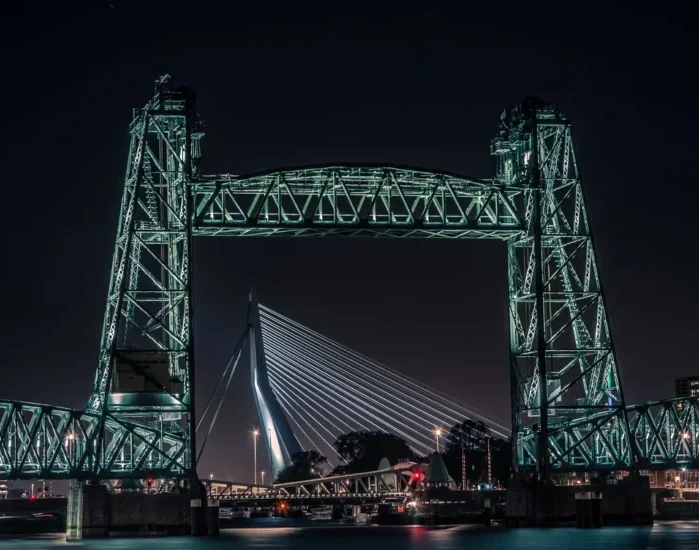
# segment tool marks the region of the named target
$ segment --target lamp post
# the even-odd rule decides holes
[[[265,471],[261,471],[261,484],[264,485],[264,481]]]
[[[253,434],[254,450],[254,483],[256,486],[257,482],[257,454],[256,450],[257,440],[259,433],[258,429],[254,429],[252,433]]]
[[[464,491],[468,489],[466,475],[466,458],[464,446],[464,437],[463,424],[461,427],[461,486],[461,490]]]
[[[492,487],[492,467],[491,456],[490,441],[490,437],[488,437],[486,441],[487,441],[487,473],[488,483],[490,487],[491,489]]]
[[[436,442],[436,452],[439,453],[439,436],[440,436],[442,432],[441,428],[436,428],[434,434],[435,432]]]

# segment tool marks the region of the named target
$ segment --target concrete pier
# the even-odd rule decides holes
[[[218,499],[208,499],[207,504],[206,514],[207,522],[207,534],[210,536],[218,536],[220,527],[219,522],[219,503]]]
[[[82,487],[82,483],[73,481],[70,485],[68,496],[67,510],[66,515],[66,540],[69,542],[79,541],[82,537],[83,498]]]
[[[137,533],[142,532],[158,532],[170,534],[191,534],[190,493],[164,493],[160,494],[126,493],[119,494],[109,493],[104,485],[75,483],[70,489],[67,518],[67,540],[74,541],[84,538],[107,537],[113,532]],[[206,534],[206,517],[203,517],[204,534]]]
[[[547,526],[576,521],[576,505],[575,494],[585,490],[600,493],[602,513],[604,524],[629,525],[641,525],[652,524],[653,520],[650,485],[647,477],[629,475],[615,484],[583,486],[556,486],[544,484],[533,480],[516,482],[507,492],[506,515],[509,523],[514,526]]]
[[[82,519],[82,538],[86,538],[105,537],[109,535],[109,531],[112,523],[111,518],[112,507],[106,486],[99,484],[84,484],[82,490],[82,504],[83,508]]]

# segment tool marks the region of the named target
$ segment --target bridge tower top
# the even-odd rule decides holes
[[[530,168],[530,161],[532,153],[532,122],[535,115],[537,127],[555,127],[568,126],[569,122],[556,105],[548,103],[537,97],[529,96],[517,105],[502,111],[500,115],[499,130],[496,136],[491,142],[491,154],[497,157],[496,174],[497,180],[510,185],[521,185],[526,186]],[[539,135],[539,139],[545,138],[551,131]]]

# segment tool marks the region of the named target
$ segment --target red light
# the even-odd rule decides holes
[[[36,495],[31,495],[30,498],[31,501],[33,501],[37,499]]]
[[[147,477],[147,483],[149,487],[152,485],[153,479],[149,477],[148,479]]]
[[[418,481],[420,480],[422,476],[421,472],[414,472],[413,477],[416,481]]]

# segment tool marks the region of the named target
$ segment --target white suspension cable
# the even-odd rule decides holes
[[[317,451],[321,456],[325,456],[325,453],[322,452],[315,442],[306,432],[301,426],[291,413],[288,407],[290,405],[282,395],[278,395],[280,404],[283,409],[285,414],[294,421],[294,422],[299,428],[303,434],[311,444]],[[325,457],[329,465],[333,468],[335,467],[330,460]],[[326,441],[318,434],[322,441]],[[309,423],[309,427],[313,428]]]
[[[395,376],[397,375],[414,386],[432,395],[437,396],[449,403],[453,406],[481,419],[488,424],[493,424],[499,428],[499,430],[493,430],[494,433],[500,434],[504,437],[509,437],[509,429],[490,415],[481,410],[474,407],[465,407],[459,403],[452,397],[444,393],[434,389],[419,381],[413,378],[400,373],[329,338],[261,304],[259,304],[261,321],[264,317],[280,320],[296,327],[301,331],[311,334],[315,338],[326,342],[331,346],[335,347],[350,355],[371,365],[376,369],[390,373]],[[420,393],[424,397],[424,393]]]
[[[319,341],[327,342],[328,346],[336,348],[341,351],[337,353],[343,353],[347,359],[358,364],[361,368],[370,369],[387,372],[394,376],[400,376],[403,381],[413,386],[413,388],[406,388],[410,391],[425,399],[425,393],[433,395],[454,406],[472,416],[478,417],[489,424],[493,424],[508,432],[507,428],[495,421],[482,414],[477,413],[464,406],[454,402],[452,398],[427,386],[426,385],[372,360],[334,341],[329,339],[318,333],[292,320],[289,322],[298,327],[309,338]],[[260,319],[271,323],[275,321],[280,322],[285,322],[262,314]],[[377,375],[387,378],[385,374],[376,372]],[[465,413],[458,413],[452,410],[456,414],[460,415]],[[294,331],[294,334],[299,334],[299,331]],[[415,388],[422,390],[417,392]],[[499,433],[498,429],[493,431]],[[360,361],[364,361],[363,365]]]
[[[219,402],[201,446],[194,465],[198,464],[206,446],[208,439],[212,432],[230,385],[241,355],[245,341],[246,341],[249,334],[249,327],[247,327],[240,341],[232,367],[229,372],[228,378]]]
[[[301,408],[305,403],[305,407],[309,407],[307,400],[304,400],[295,387],[283,383],[277,376],[270,372],[270,380],[273,380],[277,388],[284,392],[291,401],[299,406],[296,408]],[[335,433],[331,432],[327,427],[322,426],[334,440],[340,434],[344,433],[344,430],[326,417],[326,421],[336,430]],[[311,407],[312,412],[315,414],[316,421],[320,424],[317,419],[318,411],[317,411]],[[333,414],[323,407],[321,407],[326,413]],[[308,412],[307,408],[303,409]],[[289,395],[287,392],[294,395]]]
[[[342,413],[342,412],[322,398],[322,394],[319,394],[313,385],[305,386],[304,384],[303,388],[307,390],[313,391],[317,404],[328,414],[335,418],[339,423],[343,424],[351,431],[357,430],[355,426],[340,418],[334,413],[318,402],[319,400],[327,404]],[[268,374],[272,377],[279,383],[284,384],[284,387],[289,388],[294,388],[294,392],[296,387],[288,377],[282,377],[276,370],[268,369]],[[333,426],[338,430],[338,434],[346,433],[345,429],[341,428],[333,423]],[[351,420],[352,420],[351,416],[344,414]]]
[[[239,356],[241,350],[249,335],[249,326],[246,326],[245,330],[244,330],[234,348],[234,350],[221,376],[213,390],[209,398],[202,414],[194,430],[197,431],[200,427],[209,410],[211,404],[219,388],[221,383],[225,380],[230,368]]]
[[[309,349],[307,345],[301,343],[297,344],[303,347],[310,353],[320,355],[332,362],[323,361],[323,366],[341,374],[345,378],[366,382],[368,376],[373,383],[372,390],[390,395],[390,402],[393,406],[397,400],[402,404],[405,412],[425,423],[425,416],[429,416],[438,424],[445,423],[445,418],[450,419],[446,423],[453,424],[461,420],[448,413],[440,411],[429,405],[425,405],[421,400],[419,406],[416,401],[410,401],[404,396],[396,392],[395,388],[382,381],[375,379],[371,373],[363,372],[350,364],[344,363],[338,363],[337,359],[321,350],[315,349]],[[270,338],[268,329],[263,329],[263,337]],[[437,412],[440,416],[435,416],[428,411]],[[366,391],[366,383],[362,386],[362,391]],[[271,338],[279,338],[281,335],[276,335]],[[288,331],[282,329],[285,334],[289,334]],[[289,340],[285,338],[285,345]],[[387,400],[381,396],[383,400]]]
[[[352,421],[356,422],[359,425],[366,430],[370,430],[370,428],[366,426],[362,420],[366,420],[370,424],[374,426],[374,428],[381,429],[379,426],[369,419],[364,418],[358,421],[348,414],[351,409],[347,407],[347,402],[343,403],[337,399],[336,395],[329,393],[327,397],[339,405],[339,407],[333,406],[334,409],[339,411]],[[274,369],[276,361],[272,358],[268,357],[268,373],[273,372],[277,372],[279,375],[284,376],[283,371],[288,369],[276,371]],[[295,371],[301,373],[302,377],[307,379],[311,383],[315,382],[310,376],[302,370],[295,369]],[[329,403],[326,399],[325,403]]]
[[[355,389],[363,395],[365,399],[369,401],[378,407],[372,407],[373,410],[381,411],[382,415],[399,422],[401,426],[413,431],[420,437],[424,437],[425,431],[431,431],[432,427],[427,424],[421,424],[413,421],[413,425],[402,422],[394,416],[397,411],[395,409],[395,402],[380,396],[385,403],[381,403],[371,396],[371,389],[355,383],[350,385],[346,383],[346,379],[340,378],[331,371],[321,369],[320,370],[324,375],[323,379],[327,381],[331,379],[350,390]],[[277,348],[276,340],[273,338],[267,339],[267,349],[274,349],[284,354],[287,361],[293,353],[297,353],[295,347],[291,344],[283,343],[283,348]],[[314,369],[318,366],[324,366],[307,356],[305,356],[301,364],[305,363],[305,367],[301,372],[310,368]],[[416,430],[415,425],[422,428]],[[288,362],[285,366],[291,366]],[[420,419],[423,423],[425,419]],[[380,408],[387,409],[385,411]]]
[[[337,397],[343,397],[348,403],[353,405],[372,417],[378,422],[383,424],[383,427],[379,427],[380,430],[399,434],[407,440],[430,450],[431,446],[424,443],[403,431],[392,424],[389,420],[397,420],[389,414],[393,411],[386,412],[366,402],[360,403],[352,393],[341,387],[342,381],[337,383],[329,383],[333,388],[342,395]],[[423,436],[422,432],[407,425],[402,422],[398,421],[400,425],[412,431],[416,432],[419,436]],[[268,356],[268,369],[274,360]],[[302,369],[299,373],[305,374]],[[369,407],[370,411],[362,405]],[[309,368],[307,364],[305,371]]]
[[[307,424],[321,439],[328,447],[332,449],[335,454],[337,454],[340,459],[344,460],[334,448],[334,445],[322,436],[313,426],[308,420],[305,420]],[[277,383],[270,380],[270,384],[274,390],[283,393],[288,399],[288,403],[294,403],[294,400],[285,389],[278,385]],[[304,409],[304,413],[310,417],[314,421],[332,437],[334,442],[337,436],[331,432],[328,428],[318,421],[317,417],[309,413]],[[301,409],[297,407],[295,411],[298,416],[302,418]]]
[[[307,338],[297,332],[281,326],[273,320],[269,323],[261,325],[264,339],[277,338],[284,339],[284,345],[289,346],[294,341],[298,346],[302,346],[308,350],[310,345],[315,344],[309,351],[328,360],[336,361],[335,357],[322,350],[328,348],[323,342],[313,341],[309,343]],[[425,397],[422,393],[412,390],[412,394],[417,394],[420,400],[420,408],[414,405],[404,397],[394,397],[402,402],[406,408],[412,407],[423,414],[418,416],[423,421],[425,409],[431,410],[439,414],[441,418],[432,417],[440,423],[452,424],[460,422],[464,419],[441,411],[425,403]],[[359,371],[350,364],[342,362],[341,366],[360,373],[364,378],[370,377],[376,385],[381,385],[393,392],[393,387],[385,382],[374,377],[372,372],[363,367],[364,371]],[[427,400],[452,413],[456,412],[448,406],[432,399]],[[487,427],[496,435],[507,439],[507,434],[502,433],[489,426]],[[288,351],[281,351],[282,355]],[[450,420],[445,422],[444,417]],[[326,363],[321,366],[328,367]],[[343,376],[348,374],[343,371]],[[380,376],[387,378],[384,374]],[[349,361],[354,362],[350,357]]]

